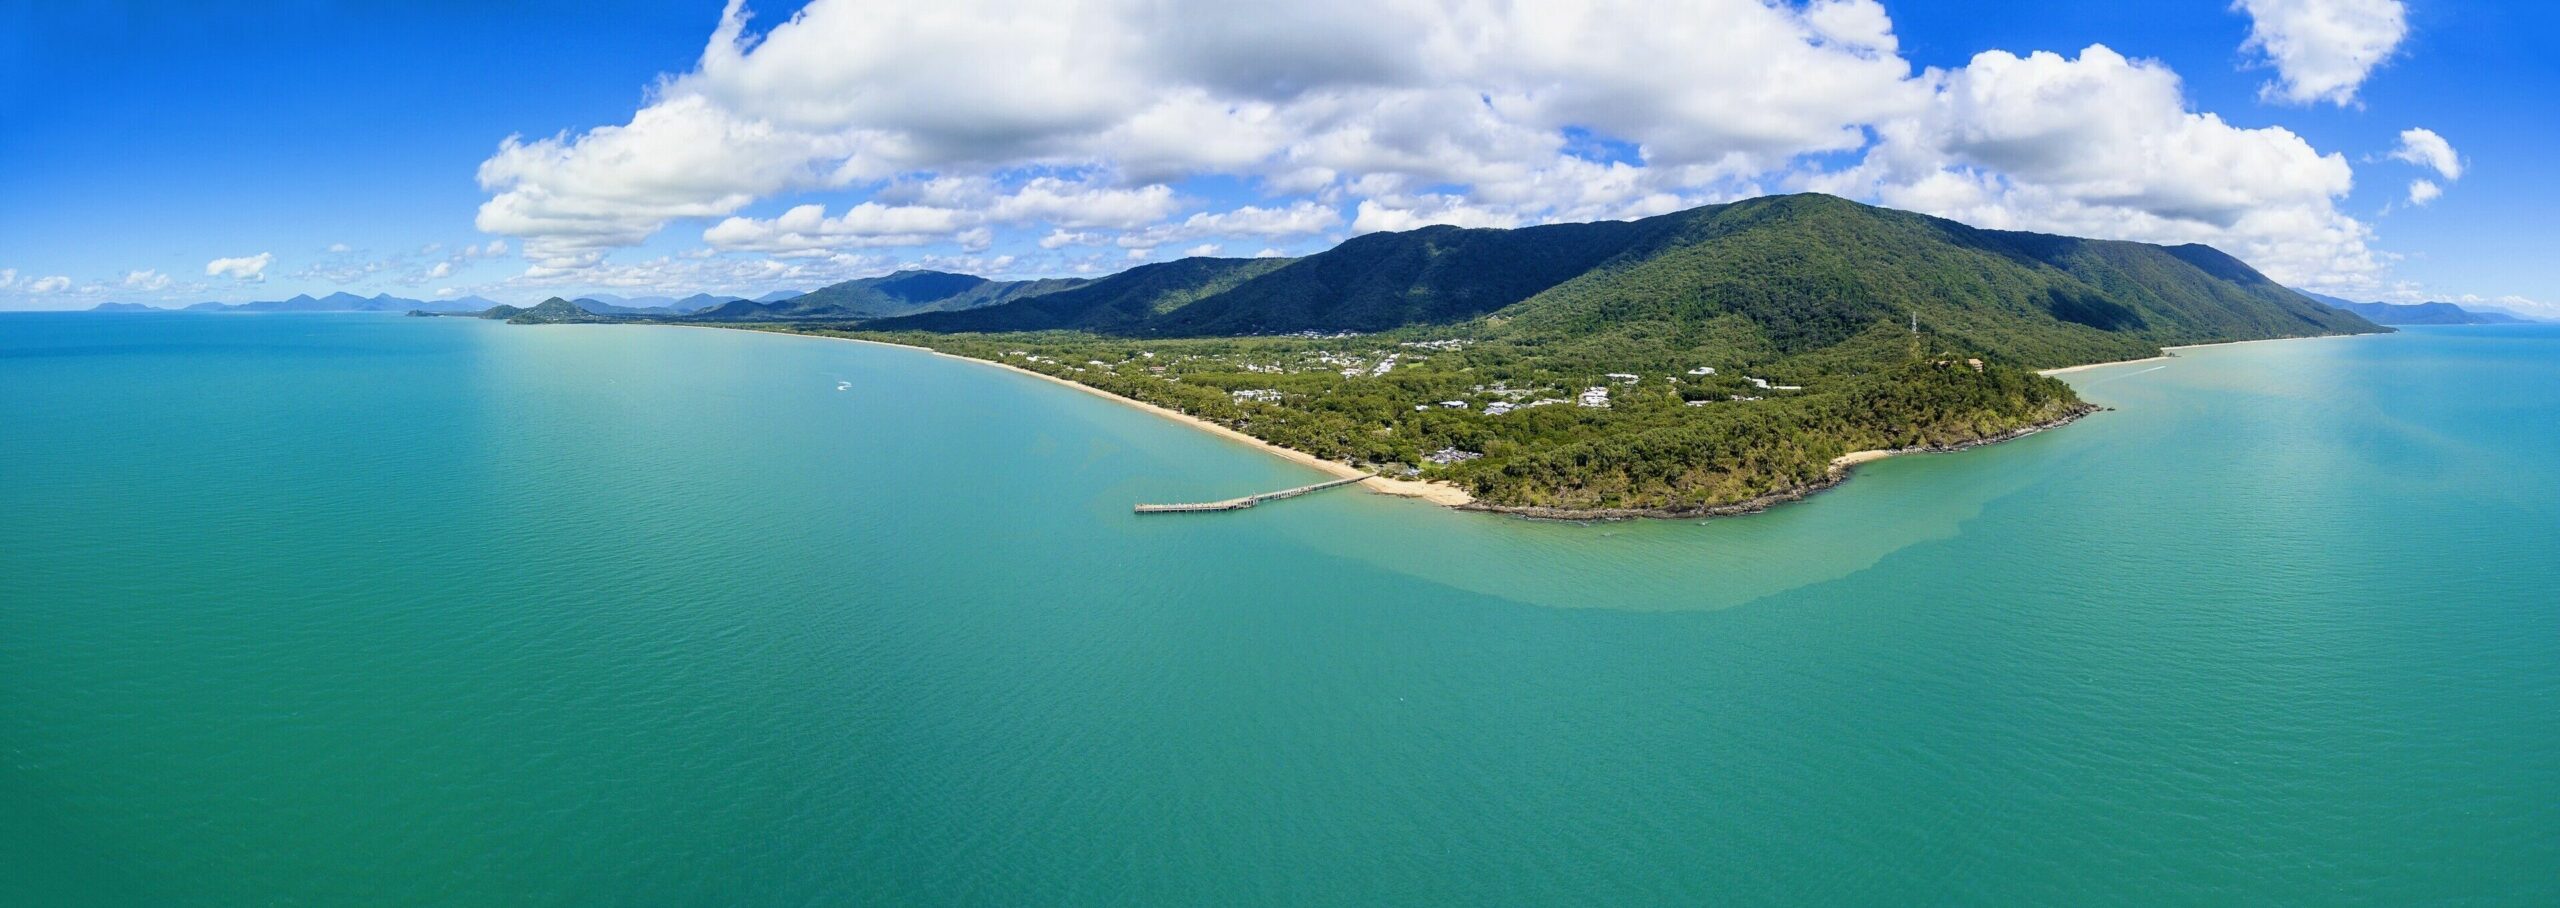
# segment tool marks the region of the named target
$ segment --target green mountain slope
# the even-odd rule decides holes
[[[1666,226],[1656,221],[1550,225],[1517,229],[1465,229],[1443,226],[1355,237],[1331,250],[1289,264],[1152,321],[1142,329],[1147,333],[1180,336],[1280,333],[1302,330],[1380,331],[1407,325],[1455,322],[1508,306],[1561,283],[1652,239]]]
[[[1144,331],[1202,299],[1215,297],[1289,264],[1288,259],[1236,259],[1196,257],[1164,263],[1145,265],[1068,289],[1034,295],[998,305],[955,312],[931,313],[867,323],[882,330],[916,330],[942,332],[985,332],[1069,330],[1121,333]]]
[[[508,324],[566,324],[611,322],[617,319],[591,312],[563,298],[553,297],[534,306],[519,310],[505,306],[495,307],[484,314],[484,318],[503,318]]]
[[[1810,355],[1911,319],[1957,346],[2029,365],[2050,366],[2143,356],[2163,345],[2378,330],[2360,317],[2317,305],[2216,250],[1977,229],[1952,221],[1809,194],[1756,199],[1631,221],[1551,225],[1508,230],[1441,227],[1359,236],[1330,250],[1293,261],[1196,259],[1141,267],[1079,288],[959,314],[880,320],[864,327],[887,331],[982,332],[1072,329],[1132,337],[1191,337],[1383,330],[1468,323],[1495,334],[1558,344],[1597,343],[1673,356],[1692,351],[1765,359]]]
[[[1665,352],[1695,346],[1732,354],[1754,346],[1784,357],[1843,343],[1880,326],[1912,321],[1958,346],[2038,367],[2146,356],[2163,345],[2378,330],[2361,319],[2316,306],[2229,257],[2203,246],[2175,247],[1976,229],[1955,222],[1812,194],[1759,199],[1649,219],[1677,225],[1594,270],[1499,313],[1513,333],[1556,339],[1616,335]]]

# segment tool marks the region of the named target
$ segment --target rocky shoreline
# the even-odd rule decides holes
[[[1581,509],[1501,505],[1475,500],[1456,509],[1509,515],[1527,519],[1567,521],[1646,519],[1694,519],[1745,515],[1762,512],[1779,505],[1802,500],[1847,481],[1856,464],[1836,461],[1822,480],[1768,493],[1745,501],[1692,508],[1635,508]],[[2069,424],[2105,408],[2082,402],[2061,416],[2004,433],[1952,444],[1918,446],[1879,452],[1875,459],[1906,454],[1947,453],[2014,440]]]

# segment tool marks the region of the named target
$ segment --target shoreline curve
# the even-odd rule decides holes
[[[1491,504],[1477,500],[1469,493],[1445,482],[1394,478],[1268,442],[1235,429],[1162,406],[1118,395],[1086,384],[996,361],[958,355],[913,345],[851,337],[744,326],[658,323],[657,326],[750,331],[773,335],[839,341],[911,350],[957,361],[999,369],[1074,390],[1154,415],[1340,478],[1368,480],[1357,484],[1373,493],[1420,500],[1451,509],[1508,515],[1541,520],[1695,519],[1760,513],[1780,504],[1801,500],[1845,482],[1859,465],[1906,454],[1948,453],[2009,441],[2064,426],[2105,408],[2085,402],[2059,417],[1997,435],[1954,444],[1847,452],[1833,460],[1823,480],[1776,491],[1740,502],[1696,508],[1571,509]],[[2257,339],[2164,347],[2158,356],[2039,370],[2040,375],[2057,376],[2091,369],[2173,359],[2179,350],[2270,342],[2363,336],[2350,334]]]
[[[1155,404],[1124,397],[1099,388],[1001,362],[956,355],[918,346],[834,335],[708,325],[670,325],[676,327],[753,331],[774,335],[849,342],[911,350],[961,362],[1003,370],[1064,387],[1155,415],[1339,478],[1360,478],[1368,480],[1357,485],[1374,493],[1421,500],[1446,507],[1462,508],[1476,501],[1471,494],[1447,483],[1394,478],[1376,474],[1349,464],[1329,460],[1259,439],[1236,429]]]

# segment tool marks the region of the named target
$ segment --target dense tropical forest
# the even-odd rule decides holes
[[[991,334],[879,333],[805,325],[781,329],[909,344],[1042,372],[1233,427],[1263,440],[1380,472],[1448,481],[1491,505],[1576,510],[1705,511],[1824,482],[1833,459],[1849,451],[1957,445],[2075,416],[2083,407],[2066,384],[2013,365],[1984,362],[1882,323],[1848,355],[1763,362],[1645,359],[1588,349],[1560,354],[1545,345],[1518,342],[1483,327],[1357,335],[1152,340],[1113,338],[1078,332]]]
[[[1026,368],[1230,426],[1260,439],[1379,472],[1449,482],[1487,506],[1547,514],[1707,514],[1800,494],[1834,479],[1833,459],[1855,450],[1954,447],[2067,421],[2089,410],[2067,385],[2035,369],[2154,355],[2164,345],[2387,330],[2294,293],[2219,251],[1988,230],[1817,194],[1762,198],[1636,220],[1498,230],[1443,227],[1365,235],[1304,259],[1191,259],[1148,265],[1096,280],[1010,282],[908,271],[769,303],[740,302],[678,319],[902,343]],[[585,320],[547,301],[548,318]]]

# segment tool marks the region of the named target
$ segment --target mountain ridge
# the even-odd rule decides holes
[[[1134,268],[1077,288],[958,312],[856,320],[863,330],[947,333],[1082,330],[1123,337],[1213,337],[1461,326],[1544,335],[1559,341],[1641,325],[1650,337],[1745,333],[1739,341],[1794,355],[1849,341],[1879,324],[1914,318],[1988,352],[2044,367],[2122,358],[2177,344],[2379,330],[2372,322],[2308,301],[2225,253],[2200,244],[2174,247],[1980,228],[1815,193],[1765,197],[1639,219],[1503,229],[1436,226],[1356,237],[1326,251],[1288,260],[1183,260]]]
[[[2354,313],[2380,325],[2461,325],[2528,324],[2532,321],[2503,312],[2470,310],[2454,303],[2437,301],[2408,304],[2377,302],[2358,302],[2306,291],[2297,291],[2319,303],[2340,310]]]

